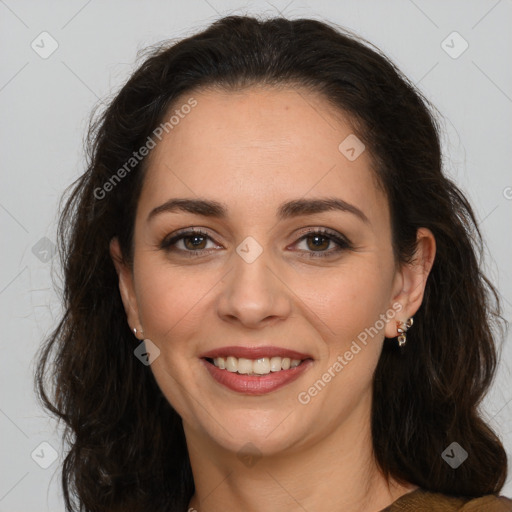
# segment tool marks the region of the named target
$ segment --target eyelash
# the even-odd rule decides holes
[[[296,244],[313,236],[317,236],[328,239],[338,245],[337,249],[326,251],[305,251],[308,258],[317,258],[328,257],[346,250],[350,250],[354,247],[346,238],[339,235],[324,228],[311,229],[303,233],[295,243]],[[213,241],[209,234],[199,229],[190,229],[188,230],[179,232],[170,238],[164,239],[160,245],[160,249],[165,250],[169,252],[176,251],[182,252],[187,257],[202,256],[208,251],[207,249],[191,250],[187,250],[172,248],[178,241],[195,236],[200,236]]]

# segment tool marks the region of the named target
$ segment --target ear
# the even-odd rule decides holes
[[[394,293],[393,304],[400,304],[402,309],[398,310],[395,305],[394,309],[398,311],[395,320],[404,322],[415,314],[420,307],[423,300],[426,283],[434,262],[436,251],[436,246],[435,237],[429,229],[420,227],[417,231],[416,248],[414,256],[411,262],[402,265],[396,276]],[[389,338],[398,336],[396,321],[391,321],[386,324],[385,336]]]
[[[138,309],[134,286],[132,269],[128,266],[123,258],[121,249],[117,237],[114,237],[110,243],[110,254],[117,272],[119,281],[119,289],[126,314],[128,323],[132,332],[135,327],[140,331],[142,329],[139,317]]]

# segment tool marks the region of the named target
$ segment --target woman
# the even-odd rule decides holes
[[[91,131],[89,168],[77,181],[63,211],[59,226],[65,278],[65,315],[42,351],[36,380],[45,405],[66,423],[70,449],[62,469],[66,507],[95,511],[339,510],[372,512],[402,510],[512,510],[512,501],[498,496],[506,477],[506,451],[477,409],[494,375],[496,360],[494,328],[501,326],[496,292],[478,267],[479,233],[471,207],[457,187],[442,174],[438,127],[425,99],[383,55],[355,37],[320,21],[229,17],[220,19],[202,33],[154,51],[124,86]],[[45,375],[53,374],[55,389],[46,391]]]

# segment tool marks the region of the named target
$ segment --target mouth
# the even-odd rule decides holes
[[[216,368],[241,375],[257,376],[261,376],[292,369],[297,367],[307,360],[311,360],[310,358],[302,359],[292,359],[288,357],[282,357],[278,356],[270,357],[264,357],[256,359],[240,358],[232,356],[227,357],[205,358],[207,362],[215,366]]]
[[[204,354],[200,358],[208,371],[215,381],[233,391],[244,394],[253,395],[261,395],[278,389],[292,382],[313,365],[313,358],[307,354],[276,347],[259,347],[255,348],[237,347],[226,347],[222,349],[217,349]]]

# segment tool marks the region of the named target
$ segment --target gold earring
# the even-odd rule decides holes
[[[405,345],[407,340],[406,335],[406,334],[408,330],[413,324],[413,317],[411,317],[405,322],[403,322],[397,321],[397,330],[399,334],[398,337],[398,343],[399,347],[401,347]]]

